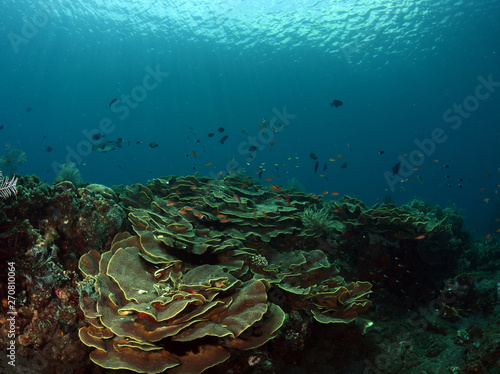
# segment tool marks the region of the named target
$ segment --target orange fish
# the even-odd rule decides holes
[[[193,190],[197,189],[197,186],[191,186],[190,189]]]
[[[204,165],[206,167],[212,165],[212,162],[209,162]]]
[[[417,240],[420,240],[425,238],[425,235],[420,235],[414,238]]]
[[[179,209],[178,212],[182,214],[187,214],[187,211],[182,209]]]
[[[281,188],[273,184],[272,183],[271,188],[276,192],[277,192],[281,190]]]
[[[268,181],[272,181],[274,179],[270,178],[267,178],[264,180]]]
[[[321,195],[325,195],[328,194],[328,191],[325,191],[321,193]]]
[[[406,152],[405,155],[404,153],[402,157],[407,157],[408,154]]]
[[[338,158],[345,158],[341,155],[337,155]]]
[[[188,206],[183,208],[183,209],[187,211],[194,209],[193,208]]]
[[[336,159],[334,158],[329,158],[329,161],[336,161]]]
[[[480,189],[481,192],[485,190],[486,188],[485,189],[484,187]]]
[[[226,218],[220,220],[221,223],[225,223],[230,222],[230,220]]]
[[[267,220],[268,216],[267,213],[262,211],[262,213],[265,219],[266,218]]]
[[[339,192],[333,192],[329,195],[334,196],[339,195]]]
[[[195,151],[192,150],[191,152],[195,158],[197,157]]]
[[[340,211],[340,209],[338,208],[334,209],[333,212],[335,212],[335,213]]]
[[[221,214],[217,214],[217,217],[222,218],[224,218],[228,216],[223,214],[219,213]]]
[[[175,202],[169,202],[165,205],[170,206],[175,205]]]
[[[500,232],[500,228],[496,230],[496,232]]]
[[[486,202],[490,201],[490,198],[485,198],[484,201]]]
[[[193,212],[193,215],[198,218],[201,219],[204,217],[204,214],[196,212]]]
[[[440,161],[438,159],[434,159],[433,162],[437,162],[436,163]]]
[[[491,234],[487,234],[485,237],[485,239],[489,239],[491,236]]]
[[[311,197],[314,199],[318,199],[322,196],[315,196]]]
[[[412,171],[415,171],[420,170],[418,169],[420,168],[416,167],[412,169],[414,170]]]
[[[277,200],[281,200],[282,198],[280,196],[276,196],[275,200],[276,199]]]

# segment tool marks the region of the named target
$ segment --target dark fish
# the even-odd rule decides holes
[[[381,151],[379,151],[378,154],[380,154],[380,155],[385,153],[385,151],[383,150]]]
[[[338,107],[343,105],[343,102],[339,100],[335,99],[334,100],[331,104],[330,102],[331,107],[335,106],[337,109]]]
[[[461,181],[459,182],[463,181],[463,178],[458,178],[458,181]]]
[[[226,130],[222,127],[219,127],[218,130],[218,132],[222,132],[221,133],[225,131]]]
[[[141,141],[136,141],[137,144],[141,144],[143,142]]]
[[[401,168],[401,162],[399,162],[393,167],[392,172],[393,170],[393,176],[399,173],[399,172]]]
[[[151,142],[149,145],[150,148],[154,148],[158,147],[158,144],[154,142]]]
[[[316,174],[317,171],[319,166],[319,162],[317,161],[316,161],[314,169]]]
[[[416,177],[418,178],[421,184],[425,183],[423,182],[423,178],[420,176]]]
[[[200,140],[198,139],[195,141],[198,143],[200,143]]]
[[[46,135],[43,135],[43,139],[47,138],[46,137]]]
[[[119,98],[116,98],[112,99],[110,103],[109,102],[109,107],[111,107],[118,99]]]
[[[208,137],[212,137],[216,134],[213,133],[210,133],[209,132]]]
[[[49,146],[45,149],[47,151],[45,152],[50,152],[54,149],[53,148]]]
[[[92,140],[98,140],[102,138],[103,138],[103,134],[99,132],[97,133],[92,136]]]
[[[342,169],[346,168],[348,164],[344,162],[345,163],[342,163],[341,167]]]
[[[327,170],[327,163],[324,163],[322,171],[323,169],[323,171]]]
[[[258,147],[254,145],[251,146],[247,149],[251,152],[254,152],[258,150]]]
[[[458,184],[458,186],[461,190],[463,186],[460,184]]]
[[[446,178],[450,178],[450,176],[448,175],[443,176]]]
[[[1,130],[4,128],[2,124],[0,127],[0,131]]]
[[[121,140],[118,140],[114,141],[108,141],[93,145],[92,150],[96,152],[103,152],[101,153],[112,151],[118,148],[122,148],[122,144],[121,146],[122,141]]]
[[[220,139],[220,143],[223,144],[224,144],[225,140],[226,141],[228,137],[228,135],[226,135]]]
[[[314,160],[317,160],[318,158],[314,153],[310,153],[310,157]]]
[[[444,164],[443,167],[445,168],[449,168],[449,165],[448,164]]]
[[[32,108],[30,107],[29,106],[26,110],[26,112],[28,112],[32,111]]]

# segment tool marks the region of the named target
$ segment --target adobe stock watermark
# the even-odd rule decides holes
[[[245,160],[248,164],[254,160],[255,160],[257,151],[263,151],[267,146],[271,147],[274,143],[275,135],[281,132],[289,125],[291,120],[295,119],[298,115],[288,113],[285,105],[281,112],[275,107],[272,111],[274,115],[270,121],[263,127],[259,130],[257,136],[247,135],[247,139],[240,143],[237,148],[238,154],[242,156],[248,156]],[[233,160],[227,162],[225,166],[225,171],[228,174],[241,168],[240,162]],[[208,174],[209,176],[214,179],[221,175],[221,171],[217,174],[213,171]],[[276,123],[279,119],[280,123]]]
[[[29,43],[30,40],[34,38],[38,34],[40,30],[47,26],[50,18],[56,14],[53,10],[54,10],[62,6],[59,3],[53,4],[49,1],[43,5],[49,7],[49,11],[40,9],[34,13],[28,16],[24,16],[22,19],[23,22],[20,28],[17,32],[10,31],[7,35],[7,38],[11,46],[16,54],[20,52],[20,47]]]
[[[123,94],[112,103],[111,110],[113,113],[120,114],[119,119],[123,121],[129,116],[132,109],[136,109],[140,103],[146,100],[149,92],[157,88],[170,73],[161,71],[159,64],[153,68],[149,66],[145,67],[146,73],[140,84],[131,89],[129,94]],[[74,147],[67,145],[65,148],[67,152],[65,159],[65,163],[69,164],[73,163],[77,165],[83,161],[83,158],[91,154],[93,150],[93,146],[103,141],[96,134],[109,135],[116,129],[116,126],[110,118],[105,117],[100,120],[97,127],[90,130],[86,129],[82,130],[83,139]],[[53,171],[56,173],[60,170],[62,163],[54,160],[51,165]]]
[[[394,173],[390,171],[383,172],[383,175],[391,191],[395,192],[395,185],[403,179],[409,178],[413,174],[414,169],[422,165],[428,157],[434,154],[438,144],[442,144],[448,140],[447,130],[441,127],[435,127],[431,132],[429,137],[422,140],[417,139],[413,140],[417,148],[408,153],[408,158],[398,155],[398,161],[401,167],[398,173]],[[474,94],[468,96],[463,99],[462,103],[454,103],[452,107],[448,109],[444,112],[442,117],[444,122],[451,125],[451,130],[458,130],[462,125],[464,120],[468,119],[472,113],[478,110],[480,106],[480,102],[489,99],[495,91],[495,88],[500,87],[500,81],[494,81],[490,73],[487,78],[480,76],[476,77],[479,82],[474,91]]]

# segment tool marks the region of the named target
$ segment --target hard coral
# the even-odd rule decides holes
[[[258,347],[274,337],[284,320],[284,312],[266,299],[269,283],[263,280],[250,280],[243,283],[218,265],[205,265],[193,267],[170,256],[164,245],[150,234],[140,238],[123,233],[115,238],[111,250],[100,255],[95,250],[81,257],[79,266],[83,273],[94,280],[98,294],[96,303],[91,301],[89,295],[83,297],[81,306],[92,325],[80,329],[80,338],[86,344],[95,348],[90,357],[97,365],[113,369],[126,368],[137,372],[156,373],[169,369],[174,373],[199,373],[228,359],[232,349],[248,349]]]

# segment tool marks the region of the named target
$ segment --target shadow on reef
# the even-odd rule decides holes
[[[297,190],[263,186],[240,173],[216,180],[195,175],[183,177],[169,176],[151,180],[146,185],[116,186],[88,185],[78,188],[66,181],[49,187],[33,176],[19,178],[17,197],[0,201],[1,287],[0,346],[5,353],[15,335],[15,368],[1,357],[0,371],[19,373],[132,373],[406,373],[485,373],[494,369],[500,358],[498,307],[498,240],[473,243],[462,229],[463,220],[453,209],[430,206],[416,200],[399,207],[389,203],[367,207],[360,201],[347,196],[329,202]],[[15,323],[7,319],[9,307],[7,274],[15,268]]]

